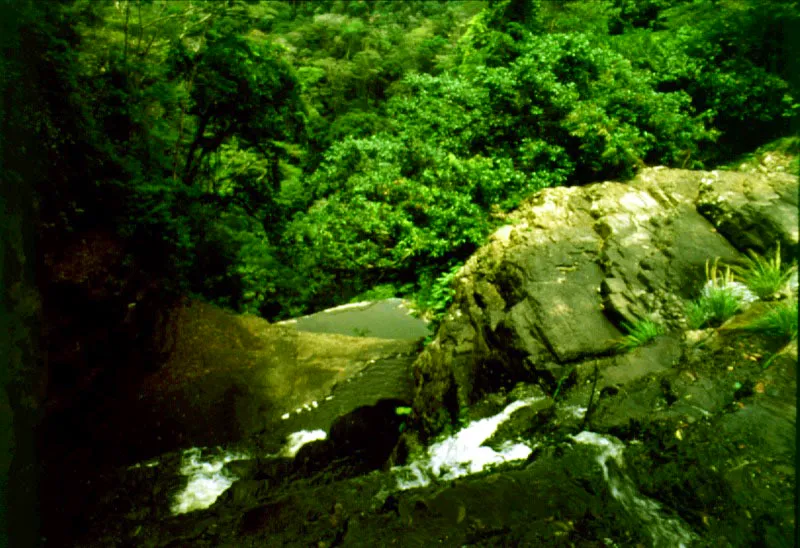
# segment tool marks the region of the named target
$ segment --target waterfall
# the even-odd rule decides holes
[[[685,548],[692,539],[692,535],[678,518],[669,518],[664,515],[658,503],[641,495],[635,485],[624,472],[624,464],[623,453],[625,446],[620,440],[609,436],[605,436],[592,432],[584,431],[572,437],[577,443],[591,445],[600,449],[597,461],[601,466],[612,495],[627,511],[638,519],[652,536],[654,548]],[[613,472],[609,471],[608,462],[609,458],[615,462],[618,469]]]
[[[434,477],[449,480],[482,471],[486,466],[527,458],[534,448],[524,443],[505,443],[498,451],[481,445],[492,436],[500,425],[511,417],[514,412],[521,408],[528,406],[543,398],[530,398],[511,403],[500,413],[494,416],[473,422],[455,434],[432,445],[428,450],[425,458],[402,467],[395,467],[391,470],[398,478],[398,488],[402,490],[427,486]]]

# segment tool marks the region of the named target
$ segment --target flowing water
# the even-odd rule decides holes
[[[452,436],[432,445],[427,451],[426,458],[406,466],[392,468],[392,472],[397,478],[397,488],[403,490],[426,486],[434,479],[448,480],[483,471],[487,466],[528,458],[534,447],[524,443],[506,443],[497,450],[481,445],[495,433],[498,427],[519,409],[530,405],[541,398],[532,398],[513,402],[497,415],[474,422]],[[199,448],[193,448],[182,452],[180,473],[188,478],[187,486],[173,497],[172,513],[176,515],[210,507],[238,478],[224,469],[224,464],[236,460],[253,458],[245,453],[203,450]],[[326,439],[327,434],[322,430],[301,430],[288,436],[286,444],[279,453],[267,456],[293,458],[302,446],[313,441]],[[156,466],[158,462],[152,461],[135,466]]]
[[[224,469],[225,464],[237,460],[245,460],[254,458],[247,453],[218,450],[214,451],[192,448],[182,452],[180,472],[188,481],[184,489],[174,495],[171,511],[175,515],[208,508],[239,478]],[[293,458],[302,446],[313,441],[326,439],[327,435],[323,430],[301,430],[290,435],[281,451],[268,457],[276,458],[280,457]],[[131,467],[145,466],[150,467],[159,465],[156,460]]]
[[[171,512],[176,515],[207,508],[239,478],[231,474],[224,469],[224,465],[231,461],[251,458],[245,453],[226,452],[210,457],[203,458],[203,450],[199,448],[192,448],[182,452],[180,473],[188,478],[188,482],[185,488],[174,496]]]
[[[497,428],[519,409],[530,405],[542,398],[531,398],[512,402],[498,415],[473,422],[455,434],[431,446],[423,459],[406,466],[395,467],[391,470],[398,477],[397,486],[402,490],[427,486],[434,478],[449,480],[483,471],[487,466],[528,458],[534,447],[528,444],[507,442],[498,451],[481,445],[496,432]]]
[[[483,445],[513,413],[542,399],[531,398],[512,402],[497,415],[476,421],[454,434],[431,445],[423,457],[407,465],[391,468],[398,491],[424,487],[437,480],[450,480],[482,471],[489,466],[528,458],[536,445],[522,442],[506,442],[497,450]],[[597,459],[612,495],[651,535],[654,548],[675,548],[687,546],[693,537],[686,526],[677,518],[667,516],[658,503],[642,495],[625,472],[623,453],[625,446],[619,439],[586,431],[571,437],[576,443],[594,446],[599,452]],[[208,507],[239,478],[225,471],[224,465],[229,462],[253,457],[241,452],[210,451],[193,448],[182,452],[180,473],[188,478],[187,486],[173,497],[172,513],[176,515]],[[272,457],[292,458],[303,445],[312,441],[326,439],[324,430],[303,431],[290,434],[283,449]],[[157,466],[157,461],[152,461],[138,466]],[[615,466],[608,466],[611,460]]]
[[[641,495],[635,485],[624,472],[625,467],[623,458],[624,444],[619,440],[610,436],[605,436],[592,432],[584,431],[572,437],[577,443],[595,446],[601,451],[596,460],[601,466],[612,495],[626,510],[637,518],[651,535],[654,548],[685,548],[692,539],[692,535],[679,519],[667,517],[658,503]],[[610,458],[616,465],[616,469],[612,472],[607,464]]]

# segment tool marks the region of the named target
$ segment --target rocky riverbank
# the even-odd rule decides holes
[[[546,189],[526,203],[457,276],[455,299],[433,342],[420,353],[415,342],[297,332],[290,326],[268,326],[253,318],[224,317],[198,303],[180,313],[217,320],[194,323],[185,319],[173,355],[185,357],[149,377],[138,396],[155,410],[151,420],[170,412],[178,432],[195,432],[146,460],[98,471],[81,522],[70,531],[79,546],[708,546],[791,546],[795,529],[796,340],[743,329],[775,307],[796,300],[797,276],[768,299],[749,299],[729,321],[696,329],[687,319],[687,303],[700,296],[709,282],[708,263],[737,264],[749,249],[769,257],[779,242],[784,265],[797,256],[797,179],[782,173],[697,172],[652,168],[629,182]],[[652,342],[620,347],[627,326],[648,320],[661,328]],[[199,394],[199,401],[176,414],[156,394]],[[232,341],[218,325],[238,323],[249,335]],[[221,413],[228,385],[240,387],[230,399],[233,415]],[[291,367],[276,358],[280,345],[293,350]],[[211,423],[228,432],[225,437],[203,439]],[[314,351],[300,352],[302,339],[315,336]],[[309,368],[325,372],[325,379],[301,374]],[[197,377],[184,374],[205,359]],[[302,377],[309,394],[292,389]],[[337,347],[349,357],[337,363]],[[191,445],[226,447],[192,450]],[[214,339],[233,347],[212,347]]]

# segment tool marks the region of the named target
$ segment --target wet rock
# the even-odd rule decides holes
[[[470,421],[478,420],[498,414],[508,403],[506,395],[501,393],[489,393],[480,400],[466,410],[465,420]]]
[[[365,436],[389,417],[390,405],[372,416],[356,414],[332,428],[332,439],[305,447],[294,462],[287,459],[257,460],[257,478],[242,478],[209,509],[177,517],[162,515],[160,521],[130,505],[128,523],[110,532],[107,519],[97,519],[94,539],[102,538],[105,546],[121,546],[134,537],[141,546],[234,546],[251,545],[318,546],[431,545],[499,545],[653,545],[653,525],[617,498],[620,491],[650,500],[642,503],[667,523],[679,519],[695,537],[692,546],[716,546],[720,542],[741,546],[789,543],[793,529],[794,433],[796,354],[788,353],[765,370],[728,350],[739,344],[732,332],[722,332],[719,344],[704,348],[697,362],[650,371],[600,397],[590,422],[594,430],[607,430],[628,442],[619,460],[599,461],[599,448],[570,441],[573,427],[548,424],[539,429],[529,427],[563,404],[546,398],[514,413],[490,443],[517,437],[542,442],[527,462],[501,465],[495,470],[414,490],[397,491],[389,474],[379,471],[367,475],[353,467],[351,474],[341,459],[359,452],[355,444],[370,444]],[[751,379],[755,387],[750,395],[736,403],[729,370],[716,366],[725,361],[732,363],[738,379]],[[501,397],[503,402],[544,395],[540,387],[521,385]],[[604,474],[631,478],[616,495]],[[153,476],[143,468],[133,471],[168,486],[166,476]],[[233,461],[231,468],[253,474],[247,461]],[[742,342],[752,352],[760,349],[758,338]],[[771,385],[781,386],[781,391],[770,394]],[[586,392],[576,386],[566,394]]]
[[[104,425],[95,425],[97,442],[103,441],[131,462],[179,448],[228,444],[259,436],[264,444],[279,443],[292,428],[301,429],[302,415],[320,414],[318,407],[335,391],[347,393],[315,428],[327,429],[336,417],[386,398],[410,399],[412,387],[409,366],[416,351],[416,342],[300,332],[285,326],[273,326],[255,317],[239,317],[200,302],[192,302],[180,308],[168,329],[174,333],[175,349],[167,363],[136,386],[129,387],[108,404]],[[360,385],[360,390],[343,389],[352,381]],[[382,369],[380,374],[369,373],[373,369]]]
[[[243,459],[241,460],[235,460],[225,464],[225,469],[232,475],[239,477],[253,477],[258,467],[258,459]]]
[[[296,456],[296,464],[301,474],[306,476],[325,471],[332,477],[349,477],[365,473],[380,468],[389,458],[400,437],[400,425],[403,420],[396,412],[396,408],[404,402],[400,401],[383,401],[374,406],[361,408],[336,420],[331,427],[328,439],[304,446]]]
[[[257,504],[258,500],[264,497],[269,488],[269,482],[256,480],[241,480],[234,482],[223,498],[219,499],[220,504],[250,507]]]
[[[183,448],[243,444],[262,456],[280,451],[288,435],[301,429],[328,431],[338,418],[391,399],[395,405],[409,405],[414,391],[410,366],[417,351],[417,342],[300,332],[291,327],[271,325],[253,316],[238,316],[200,302],[187,302],[174,309],[165,328],[174,345],[169,360],[158,370],[135,382],[118,386],[100,401],[88,402],[73,413],[72,422],[92,431],[92,455],[65,448],[48,468],[48,503],[53,508],[53,539],[79,537],[93,501],[95,487],[79,480],[108,472],[107,468],[129,465]],[[383,445],[372,442],[383,437],[382,429],[358,454],[359,458],[350,463],[350,470],[367,470],[362,462],[377,458],[382,465],[397,440],[398,424],[391,424],[392,434]],[[158,480],[158,493],[151,494],[161,512],[169,513],[168,495],[180,487],[165,488]]]
[[[435,338],[413,365],[413,381],[406,368],[412,358],[383,353],[394,342],[329,338],[315,346],[293,335],[271,339],[274,328],[251,318],[218,319],[248,325],[221,363],[258,357],[254,364],[267,364],[266,341],[283,341],[296,352],[294,369],[325,359],[345,365],[351,343],[370,355],[365,364],[346,365],[344,375],[328,385],[333,369],[306,375],[298,386],[328,386],[333,399],[265,426],[252,446],[254,458],[230,462],[224,469],[240,479],[210,507],[177,517],[168,512],[169,497],[186,482],[174,476],[181,463],[175,453],[164,455],[157,467],[127,470],[100,489],[107,494],[77,527],[85,546],[431,546],[539,546],[678,545],[668,540],[691,535],[691,546],[791,546],[793,528],[797,346],[739,329],[760,311],[758,304],[720,329],[683,333],[683,303],[702,287],[705,261],[718,256],[729,262],[741,256],[743,239],[732,239],[725,230],[760,233],[732,214],[717,226],[708,220],[723,209],[704,208],[713,192],[704,186],[710,174],[654,168],[643,171],[633,182],[545,190],[519,211],[516,224],[502,229],[458,273],[455,300]],[[484,442],[494,448],[517,440],[535,449],[527,456],[472,475],[402,491],[387,463],[400,464],[424,452],[425,439],[455,425],[455,419],[473,421],[498,415],[513,401],[520,405]],[[772,183],[742,181],[722,172],[716,175],[725,208],[745,207],[735,193],[747,193],[747,203],[775,204],[784,199]],[[668,326],[668,333],[626,353],[616,349],[620,322],[652,317]],[[328,437],[302,447],[295,458],[275,457],[287,435],[299,428],[322,426]],[[282,398],[279,387],[288,377],[275,374],[273,389]],[[414,414],[397,413],[414,396]],[[679,524],[681,535],[657,537]],[[752,210],[765,218],[772,214],[762,206]],[[234,393],[233,401],[256,399]],[[220,331],[204,330],[206,340]]]
[[[330,309],[314,314],[277,323],[278,325],[292,326],[300,331],[397,340],[408,340],[417,341],[429,335],[427,322],[411,315],[410,303],[401,299],[394,298],[383,300],[349,304]]]
[[[485,441],[483,445],[496,449],[500,448],[503,444],[521,439],[529,439],[544,425],[551,419],[554,413],[554,401],[548,397],[542,399],[533,403],[514,412],[511,417],[500,425],[494,435]]]
[[[458,409],[472,405],[487,393],[508,389],[518,382],[540,382],[551,390],[577,366],[614,354],[622,323],[651,318],[674,330],[685,329],[685,301],[696,298],[705,280],[705,261],[717,259],[730,263],[740,259],[746,247],[765,251],[767,234],[774,228],[787,250],[797,245],[796,179],[780,176],[743,175],[733,172],[698,172],[653,168],[644,170],[629,184],[610,183],[544,190],[513,214],[516,222],[476,253],[459,273],[454,301],[434,341],[415,362],[416,395],[414,404],[422,433],[429,437],[458,415]],[[674,365],[678,343],[660,347],[650,358],[630,368],[644,372]],[[619,382],[633,382],[636,374]]]
[[[644,540],[639,528],[627,518],[623,509],[607,495],[600,470],[594,462],[592,453],[580,447],[567,449],[559,458],[554,453],[543,455],[524,470],[498,472],[490,476],[460,480],[450,486],[429,492],[409,493],[400,496],[398,515],[396,519],[368,515],[353,522],[345,538],[346,544],[361,545],[371,538],[381,540],[380,544],[390,545],[392,537],[402,538],[404,545],[439,543],[446,545],[492,545],[497,544],[542,545],[594,542],[607,537],[626,543]]]

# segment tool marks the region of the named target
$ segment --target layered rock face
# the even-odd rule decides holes
[[[128,394],[129,400],[116,424],[128,423],[125,436],[137,430],[150,446],[150,454],[131,455],[129,460],[148,458],[167,451],[194,446],[211,446],[252,440],[257,437],[262,445],[280,447],[286,434],[311,425],[303,422],[302,415],[313,409],[319,415],[318,407],[332,408],[330,415],[312,426],[327,430],[337,417],[385,399],[409,401],[412,394],[410,366],[417,352],[417,340],[384,339],[298,331],[293,325],[274,325],[254,316],[239,316],[199,302],[190,302],[176,309],[168,329],[174,339],[172,355],[159,371],[148,376]],[[340,395],[357,378],[362,390],[348,398],[346,406],[341,396],[329,402],[325,399],[335,392]],[[380,380],[373,380],[374,370],[381,370]]]
[[[630,183],[602,183],[583,187],[546,188],[511,216],[511,223],[495,232],[490,243],[473,256],[459,273],[455,299],[436,338],[415,363],[416,393],[415,408],[424,435],[435,434],[462,409],[479,400],[483,395],[522,382],[542,382],[552,390],[568,369],[598,359],[611,367],[622,322],[652,317],[674,330],[685,328],[685,302],[697,296],[705,281],[705,261],[735,262],[749,249],[764,255],[780,243],[785,260],[797,255],[797,178],[783,173],[751,174],[724,171],[698,172],[655,167],[645,170]]]

